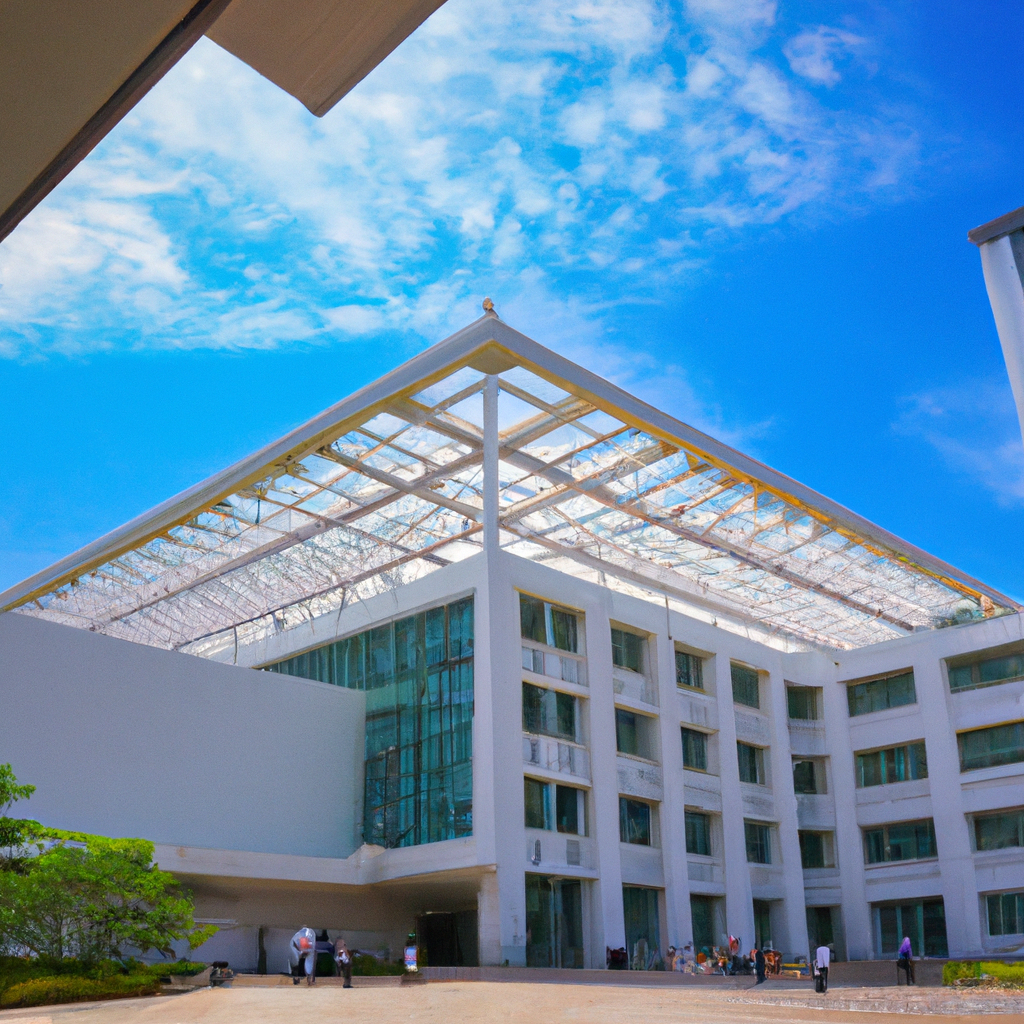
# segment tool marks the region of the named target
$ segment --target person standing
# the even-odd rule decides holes
[[[765,972],[766,970],[766,962],[764,953],[761,948],[757,948],[755,952],[755,967],[756,979],[755,986],[765,982],[766,978]]]
[[[816,991],[823,992],[827,991],[828,983],[828,978],[831,956],[831,951],[828,945],[822,944],[817,949],[815,955],[815,964],[820,982],[816,987]]]
[[[343,976],[344,980],[343,988],[352,988],[352,956],[344,939],[339,937],[335,944],[334,958],[337,965],[339,974]]]
[[[315,981],[316,935],[313,929],[305,927],[299,929],[291,939],[289,953],[293,984],[298,985],[304,969],[308,985],[313,985]]]
[[[915,984],[912,950],[912,945],[909,936],[904,936],[898,952],[898,969],[903,969],[906,974],[907,985]]]

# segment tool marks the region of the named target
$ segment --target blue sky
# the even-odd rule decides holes
[[[980,4],[700,0],[674,5],[639,0],[452,0],[322,120],[205,39],[0,247],[0,454],[7,494],[0,508],[0,588],[8,586],[275,437],[477,316],[484,294],[511,325],[1020,599],[1024,597],[1024,453],[970,228],[1024,203],[1024,72],[1016,44],[1024,35],[1024,7],[993,0]]]

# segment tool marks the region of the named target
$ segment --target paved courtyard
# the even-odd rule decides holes
[[[712,1024],[753,1024],[763,1022],[855,1022],[859,1024],[886,1024],[905,1019],[908,1011],[920,1020],[949,1020],[952,1011],[964,1024],[1024,1020],[1024,996],[987,993],[955,993],[948,990],[844,989],[822,997],[803,990],[719,991],[602,986],[469,982],[451,982],[411,986],[344,989],[326,985],[313,989],[292,986],[203,989],[182,995],[0,1012],[0,1022],[26,1024],[296,1024],[300,1022],[359,1024],[476,1024]],[[884,1000],[888,1002],[888,1012],[873,1012]]]

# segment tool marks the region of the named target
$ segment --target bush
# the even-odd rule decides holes
[[[369,954],[358,954],[353,957],[353,976],[390,976],[401,975],[405,973],[404,964],[381,960]]]
[[[977,962],[949,961],[943,967],[942,984],[948,987],[958,981],[980,977],[980,966]]]
[[[128,975],[115,975],[100,979],[69,976],[44,977],[21,982],[10,987],[0,997],[0,1008],[27,1007],[81,1001],[151,995],[160,991],[160,981],[147,971]]]
[[[979,966],[981,974],[987,975],[997,980],[1001,986],[1016,988],[1024,988],[1024,963],[1020,962],[1015,963],[995,962],[982,962]]]

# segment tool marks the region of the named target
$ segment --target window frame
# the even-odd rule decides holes
[[[830,870],[836,867],[834,834],[831,830],[811,829],[799,829],[798,834],[798,841],[800,849],[801,865],[803,870]],[[808,864],[808,847],[814,844],[807,842],[807,837],[812,837],[819,842],[822,863],[818,864]]]
[[[705,773],[709,772],[708,742],[710,734],[702,730],[693,728],[687,725],[680,725],[683,762],[684,770],[697,771]],[[700,767],[695,765],[687,764],[686,759],[686,734],[703,738],[700,744],[703,755],[704,766]]]
[[[1007,684],[1024,680],[1024,648],[1019,641],[1009,645],[991,648],[945,659],[948,685],[951,693],[959,693],[975,689]],[[983,666],[1002,661],[1008,661],[1016,659],[1018,663],[1016,672],[999,678],[983,680],[981,676]],[[954,685],[954,673],[960,674],[965,669],[969,669],[970,681],[959,685]]]
[[[692,651],[676,646],[674,650],[675,662],[675,676],[677,688],[685,690],[698,691],[704,694],[708,692],[704,684],[704,657]],[[680,678],[680,658],[684,659],[689,667],[686,673],[688,678],[696,677],[696,682],[683,682]],[[695,666],[696,672],[692,671]]]
[[[689,810],[684,810],[684,829],[686,853],[690,856],[713,857],[714,845],[712,841],[712,829],[711,816],[707,811]],[[699,841],[702,837],[706,849],[691,849],[691,822],[696,823],[699,819],[701,823],[700,830],[693,828],[695,846],[701,845]],[[701,834],[697,835],[698,830]]]
[[[1024,848],[1024,808],[1009,808],[995,811],[978,813],[973,815],[972,830],[972,836],[975,852],[984,853],[1007,849],[1017,849]],[[1006,843],[995,845],[983,845],[981,839],[981,827],[987,822],[994,822],[1001,818],[1015,820],[1016,842]]]
[[[806,686],[786,682],[787,710],[787,721],[806,722],[818,722],[821,718],[819,703],[819,695],[822,691],[822,687]],[[803,696],[805,703],[809,701],[813,706],[813,714],[806,716],[793,716],[792,711],[791,697],[796,692]]]
[[[643,675],[645,671],[646,650],[648,635],[630,628],[610,625],[612,648],[612,661],[613,667]],[[637,667],[616,660],[616,653],[618,649],[626,653],[634,646],[637,659]],[[616,635],[624,639],[617,645]]]
[[[885,864],[908,863],[938,858],[937,843],[933,817],[894,822],[862,828],[864,856],[866,866]],[[903,857],[894,857],[890,854],[893,848],[892,829],[915,827],[914,843],[918,851],[917,856]],[[925,824],[928,828],[929,844],[929,853],[920,854],[920,836],[917,829]],[[881,851],[881,856],[874,856],[874,851]]]
[[[986,932],[991,937],[999,938],[1024,934],[1024,891],[1013,890],[1008,892],[989,894],[985,895],[986,913]],[[1013,905],[1016,928],[1011,931],[1004,927],[1004,921],[1006,914],[1004,907],[1008,900]],[[998,906],[999,931],[993,931],[993,905]]]
[[[766,748],[741,741],[737,741],[737,756],[739,768],[739,776],[741,783],[755,785],[763,787],[767,786],[767,779],[765,765],[765,752]],[[748,756],[743,752],[747,750],[753,751],[752,759],[754,771],[754,779],[744,777],[744,758]]]
[[[522,730],[528,735],[544,736],[553,739],[576,744],[580,744],[581,720],[581,710],[580,699],[575,695],[550,687],[541,686],[524,680],[521,700]],[[562,711],[558,707],[560,699],[572,700],[573,712],[573,731],[571,735],[558,731],[549,731],[539,726],[532,729],[527,717],[527,687],[542,695],[542,700],[549,694],[553,695],[555,730],[557,730]],[[542,717],[546,716],[541,703]]]
[[[733,703],[756,710],[760,710],[760,693],[761,671],[751,666],[738,662],[730,661],[730,669]],[[741,680],[736,677],[745,673],[753,674],[755,682],[756,695],[754,703],[742,698],[743,687],[751,685],[751,679]]]
[[[855,789],[869,789],[881,786],[928,779],[928,766],[926,745],[923,739],[886,747],[854,751]],[[866,782],[865,768],[867,764],[867,758],[878,757],[880,782]],[[905,778],[889,778],[890,770],[895,776],[902,762]],[[909,767],[911,774],[906,774]]]
[[[551,650],[566,654],[580,655],[581,630],[583,613],[579,611],[534,595],[519,591],[520,605],[520,638],[533,643],[542,644]],[[542,623],[544,634],[543,638],[525,633],[524,610],[526,606],[541,605]],[[558,638],[555,623],[556,614],[572,621],[573,625],[569,631],[572,642],[571,646],[561,646],[556,642]]]
[[[1024,763],[1024,720],[1006,722],[957,732],[957,741],[961,775],[967,772],[1002,767],[1015,764]],[[1016,746],[1003,748],[1007,750],[1014,750],[1020,755],[1001,759],[997,757],[990,763],[965,765],[964,753],[965,739],[971,736],[976,736],[987,733],[992,733],[1002,729],[1013,729],[1017,732],[1019,739]]]
[[[655,836],[654,805],[649,801],[630,796],[619,795],[619,809],[620,843],[652,847],[655,846]],[[642,838],[629,838],[630,830],[629,806],[646,808],[646,840]]]
[[[821,764],[821,771],[819,771],[820,760],[810,757],[792,757],[794,793],[797,795],[820,795],[824,793],[823,788],[819,787],[819,775],[823,773],[824,766]],[[798,788],[796,780],[796,769],[798,764],[808,764],[811,766],[812,782],[814,788],[810,790]]]
[[[773,825],[768,823],[744,819],[744,833],[747,863],[762,865],[771,865],[774,842],[772,837]],[[761,850],[765,859],[751,858],[752,847],[756,850]]]
[[[913,667],[909,667],[864,679],[845,681],[841,684],[846,687],[848,717],[851,718],[918,705]],[[893,682],[909,676],[910,682],[910,692],[912,699],[892,703],[892,695],[890,688]],[[885,706],[869,707],[862,710],[855,710],[855,704],[859,696],[874,704],[873,694],[881,692],[878,688],[885,685]]]

